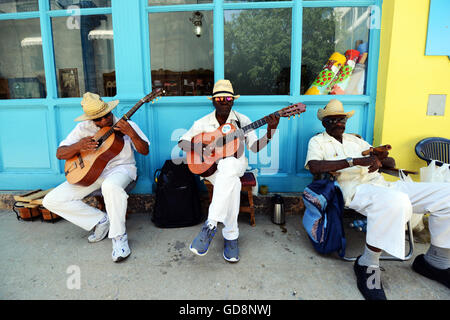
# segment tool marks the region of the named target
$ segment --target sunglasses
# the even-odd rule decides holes
[[[338,124],[336,123],[341,123],[345,124],[347,122],[347,118],[345,117],[343,118],[327,118],[323,120],[326,124],[331,125]]]
[[[223,97],[216,97],[213,99],[217,102],[221,101],[225,101],[229,102],[234,100],[234,98],[230,96],[225,96],[227,97],[221,96]]]
[[[98,122],[102,120],[104,118],[108,118],[111,114],[111,112],[109,112],[109,113],[101,117],[94,119],[93,120],[94,122]]]

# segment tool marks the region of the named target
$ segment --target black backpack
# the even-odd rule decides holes
[[[192,226],[200,223],[203,219],[200,204],[199,189],[197,183],[197,179],[185,163],[176,164],[171,160],[166,160],[162,168],[156,171],[154,176],[156,183],[155,197],[156,197],[154,210],[151,221],[158,227],[163,228],[171,228]]]

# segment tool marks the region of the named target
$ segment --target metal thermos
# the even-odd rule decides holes
[[[280,196],[281,195],[275,194],[272,199],[273,205],[273,209],[272,222],[275,224],[281,225],[285,224],[284,199]]]

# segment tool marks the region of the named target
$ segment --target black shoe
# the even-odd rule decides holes
[[[387,300],[380,278],[376,279],[377,275],[375,274],[378,273],[378,277],[381,277],[380,273],[380,269],[375,270],[372,268],[368,270],[369,267],[359,265],[358,262],[361,256],[359,256],[354,264],[354,271],[356,275],[357,279],[357,286],[359,290],[362,294],[366,300]],[[377,288],[377,283],[379,284],[379,288]],[[371,287],[369,289],[368,285]]]
[[[444,269],[439,269],[433,266],[426,261],[424,257],[424,254],[420,254],[420,255],[416,257],[412,265],[413,270],[422,275],[428,278],[439,282],[446,286],[450,289],[450,268]]]

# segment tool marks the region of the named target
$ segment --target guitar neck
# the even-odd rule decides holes
[[[149,102],[144,99],[146,98],[139,100],[132,109],[129,110],[122,118],[122,119],[127,120],[144,104],[144,103]]]
[[[126,121],[130,119],[130,118],[143,104],[147,102],[145,98],[140,100],[120,119],[126,120]],[[115,132],[114,131],[115,123],[105,134],[100,137],[98,141],[100,144],[104,141]]]
[[[262,126],[266,124],[268,122],[264,119],[266,118],[262,118],[248,125],[241,128],[241,129],[243,132],[245,134]],[[272,113],[275,115],[279,115],[277,110],[277,112]]]

